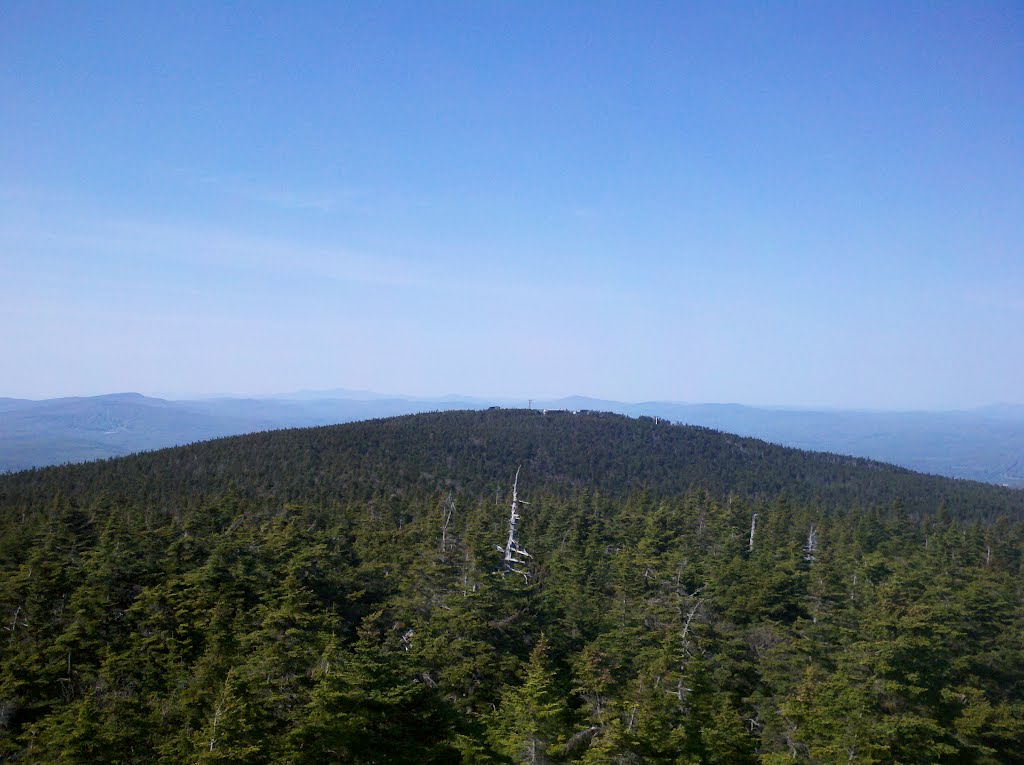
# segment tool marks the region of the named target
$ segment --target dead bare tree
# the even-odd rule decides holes
[[[440,548],[441,558],[445,559],[447,554],[448,538],[448,530],[455,508],[455,504],[452,492],[450,490],[442,509],[442,530]]]
[[[815,527],[811,525],[808,535],[807,541],[804,550],[804,560],[812,563],[815,559],[815,554],[818,543],[818,536]]]
[[[679,666],[680,674],[674,690],[665,690],[668,695],[675,696],[681,704],[685,703],[686,697],[692,690],[683,684],[684,673],[691,657],[699,650],[699,640],[696,636],[691,634],[691,627],[695,619],[700,617],[705,598],[697,597],[706,589],[707,583],[691,592],[686,592],[685,588],[680,588],[678,592],[680,600],[678,607],[682,622],[682,628],[679,634]]]
[[[751,524],[750,528],[748,548],[748,552],[752,552],[754,548],[754,542],[755,536],[756,524],[758,513],[754,512],[752,516]]]
[[[522,575],[528,581],[528,573],[518,566],[525,566],[527,562],[523,558],[532,557],[520,544],[517,535],[517,523],[520,518],[518,511],[519,505],[528,505],[529,503],[518,499],[518,479],[521,466],[519,466],[516,472],[513,485],[512,498],[507,541],[505,546],[497,548],[504,552],[504,570]]]

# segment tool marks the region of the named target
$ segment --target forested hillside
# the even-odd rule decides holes
[[[933,478],[862,460],[794,451],[701,429],[603,415],[501,411],[441,414],[234,438],[115,460],[0,476],[0,759],[30,763],[1024,763],[1024,494],[984,485]],[[528,552],[513,568],[504,563],[513,476],[520,464],[518,544]]]
[[[333,502],[370,498],[377,492],[436,491],[451,488],[471,497],[507,492],[511,474],[521,464],[535,491],[543,488],[563,496],[584,488],[621,498],[645,488],[658,497],[672,497],[697,485],[720,497],[733,493],[752,498],[773,498],[783,493],[791,499],[830,507],[887,506],[899,500],[909,512],[930,514],[940,509],[974,518],[1024,514],[1024,492],[980,483],[929,476],[865,459],[802,451],[698,427],[674,425],[646,417],[634,419],[608,413],[497,409],[423,414],[333,426],[257,433],[82,465],[37,469],[0,478],[0,503],[44,501],[58,491],[84,502],[102,496],[141,500],[170,509],[193,502],[195,498],[232,487],[247,498],[283,502]]]
[[[0,473],[124,455],[221,437],[284,428],[303,428],[433,411],[480,410],[506,402],[451,396],[433,399],[386,396],[363,391],[304,391],[267,398],[222,398],[191,400],[168,400],[127,393],[89,397],[40,400],[0,399]],[[647,416],[739,434],[805,450],[836,452],[884,461],[918,471],[1024,488],[1024,408],[1010,406],[990,407],[971,411],[929,412],[814,411],[801,409],[761,408],[727,404],[687,404],[654,401],[631,403],[574,396],[551,401],[532,401],[537,408],[608,411],[633,417]]]

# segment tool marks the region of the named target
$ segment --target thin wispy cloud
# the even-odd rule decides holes
[[[563,285],[527,283],[518,276],[512,263],[509,269],[498,269],[486,259],[463,265],[457,273],[435,259],[418,259],[360,252],[344,246],[277,237],[259,236],[227,228],[120,217],[70,217],[49,218],[45,225],[5,222],[0,218],[0,258],[16,267],[19,262],[28,267],[33,254],[79,262],[84,257],[97,256],[111,263],[117,259],[134,262],[144,258],[152,265],[162,263],[173,269],[176,265],[203,268],[214,267],[251,275],[257,273],[416,291],[421,290],[512,298],[527,296],[564,300],[608,300],[617,294],[610,290],[581,283]]]
[[[366,189],[352,187],[335,187],[319,189],[299,187],[285,182],[274,182],[240,175],[209,172],[187,167],[178,167],[171,171],[172,175],[185,183],[201,187],[226,197],[244,200],[289,211],[314,211],[322,213],[356,213],[367,208],[368,196]]]
[[[255,236],[230,230],[183,224],[111,218],[113,219],[65,222],[53,228],[20,227],[0,229],[0,245],[8,258],[15,258],[19,251],[45,250],[52,255],[73,258],[100,252],[107,258],[145,258],[153,262],[216,266],[251,272],[302,274],[312,277],[397,287],[415,287],[434,286],[434,281],[409,261],[361,254],[338,247],[319,246],[304,242]]]

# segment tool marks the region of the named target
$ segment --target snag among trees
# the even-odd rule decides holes
[[[518,510],[520,504],[525,505],[530,503],[518,499],[518,480],[521,466],[518,466],[513,483],[512,498],[506,546],[497,548],[504,552],[504,571],[520,574],[528,581],[529,577],[528,572],[520,566],[525,566],[527,562],[524,558],[530,558],[530,554],[520,545],[517,535],[517,523],[520,517]]]
[[[449,541],[448,534],[448,529],[455,510],[455,503],[452,491],[450,490],[444,503],[442,509],[442,522],[440,550],[442,560],[446,559]]]

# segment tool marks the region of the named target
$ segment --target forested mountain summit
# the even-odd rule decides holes
[[[202,399],[171,400],[130,393],[43,400],[0,399],[0,473],[119,456],[215,438],[285,428],[302,428],[435,411],[482,410],[494,405],[517,407],[517,402],[452,395],[430,399],[345,390],[299,392],[260,398],[223,397]],[[887,462],[921,472],[1024,488],[1024,408],[1011,406],[993,406],[963,411],[908,411],[900,412],[794,409],[723,404],[689,404],[667,401],[627,402],[572,396],[548,401],[532,400],[537,409],[606,411],[633,417],[647,416],[738,434],[800,449],[852,455]]]
[[[59,493],[86,502],[101,495],[179,505],[232,487],[243,496],[289,502],[342,502],[384,492],[416,492],[454,489],[457,494],[475,497],[504,492],[517,465],[532,488],[566,495],[582,489],[620,497],[643,489],[665,498],[698,487],[722,498],[731,493],[754,499],[771,499],[783,494],[795,501],[817,503],[825,507],[887,507],[899,502],[907,512],[931,513],[941,510],[978,518],[1024,514],[1024,491],[922,474],[866,459],[798,450],[699,427],[676,425],[651,417],[632,418],[608,413],[496,408],[482,411],[447,411],[313,428],[281,430],[221,439],[98,462],[26,471],[0,477],[0,505],[42,501]]]
[[[866,460],[802,452],[699,428],[593,413],[492,410],[443,413],[231,438],[95,463],[0,476],[0,762],[34,763],[321,765],[327,763],[740,765],[1024,762],[1024,533],[1020,492],[920,475]]]

